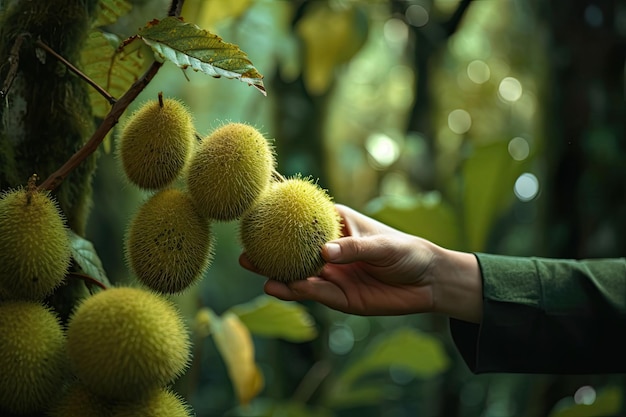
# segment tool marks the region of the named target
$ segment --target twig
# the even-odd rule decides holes
[[[75,272],[71,272],[66,276],[70,277],[77,278],[87,283],[95,285],[105,290],[107,289],[107,286],[103,283],[92,277],[87,275]]]
[[[8,73],[3,85],[2,90],[0,90],[0,99],[6,97],[17,75],[17,71],[19,66],[19,52],[21,48],[23,42],[26,37],[30,35],[27,34],[21,34],[16,37],[15,42],[11,49],[8,59],[10,66]]]
[[[39,187],[40,190],[53,190],[60,185],[63,180],[90,155],[96,150],[111,129],[118,123],[119,119],[125,110],[154,77],[163,64],[155,60],[145,73],[127,90],[125,94],[116,101],[107,115],[89,140],[56,171],[49,176]]]
[[[116,99],[112,96],[103,88],[85,74],[59,54],[46,44],[40,39],[39,39],[34,43],[38,46],[43,49],[65,65],[69,70],[73,72],[82,79],[90,85],[111,104],[115,104]]]

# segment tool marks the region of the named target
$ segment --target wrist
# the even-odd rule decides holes
[[[434,296],[434,305],[433,312],[444,314],[450,317],[469,322],[478,323],[482,320],[482,278],[478,262],[474,254],[446,249],[437,246],[434,250],[435,258],[433,274]]]

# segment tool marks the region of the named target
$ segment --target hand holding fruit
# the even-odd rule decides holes
[[[388,315],[435,312],[470,321],[479,321],[482,311],[480,273],[474,255],[444,249],[431,242],[399,231],[374,220],[345,206],[335,205],[343,221],[343,237],[325,244],[321,254],[327,262],[318,275],[302,280],[285,283],[274,280],[267,281],[264,288],[267,293],[284,300],[313,300],[344,312],[363,315]],[[258,272],[244,251],[240,259],[241,265],[253,271]]]

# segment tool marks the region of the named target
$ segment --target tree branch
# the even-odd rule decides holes
[[[472,0],[461,0],[453,14],[447,22],[445,22],[443,26],[447,37],[449,37],[456,32],[461,21]]]
[[[54,56],[58,60],[62,62],[69,70],[73,72],[91,86],[111,104],[115,103],[116,99],[112,96],[103,88],[85,74],[59,54],[42,41],[39,39],[34,43],[38,46],[43,49],[48,53]]]
[[[154,77],[163,64],[155,60],[142,77],[133,84],[126,93],[115,102],[110,111],[89,140],[56,171],[49,176],[44,182],[39,185],[39,190],[53,190],[60,185],[65,178],[90,155],[96,150],[111,129],[118,123],[119,119],[125,110]]]
[[[119,119],[128,107],[154,77],[163,64],[155,60],[142,76],[128,89],[124,95],[114,102],[111,109],[100,125],[88,141],[61,166],[58,170],[53,173],[43,182],[38,187],[39,190],[53,190],[57,188],[69,174],[85,160],[90,155],[95,152],[110,130],[118,123]],[[184,0],[172,0],[168,15],[171,16],[179,16],[183,6]]]
[[[8,62],[10,65],[9,70],[3,84],[2,90],[0,90],[0,99],[3,99],[8,93],[17,75],[17,71],[19,66],[19,52],[23,43],[24,39],[30,35],[26,34],[21,34],[16,37],[15,42],[12,47],[9,55]]]

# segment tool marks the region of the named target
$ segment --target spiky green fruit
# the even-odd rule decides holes
[[[111,416],[114,417],[191,417],[191,409],[177,394],[165,389],[160,389],[155,391],[148,397],[134,401],[120,404],[115,407]]]
[[[144,289],[125,287],[115,287],[100,292],[86,299],[79,305],[70,319],[67,332],[69,358],[72,369],[81,382],[96,395],[109,400],[128,400],[142,397],[157,388],[167,385],[184,372],[190,359],[190,343],[188,334],[178,310],[162,296]]]
[[[49,309],[38,303],[27,301],[15,301],[0,303],[0,415],[4,415],[1,410],[19,414],[27,414],[44,410],[60,390],[66,377],[65,336],[58,317]]]
[[[127,178],[133,183],[143,189],[154,190],[162,188],[172,183],[182,172],[190,156],[195,143],[195,130],[192,117],[186,106],[176,99],[164,99],[159,101],[153,100],[144,104],[130,116],[123,128],[119,137],[118,154]]]
[[[70,385],[64,394],[56,404],[49,410],[48,415],[50,417],[111,417],[112,405],[100,398],[91,392],[80,382],[76,381]]]
[[[190,162],[187,174],[187,186],[198,208],[203,215],[216,220],[227,221],[239,218],[269,185],[275,165],[273,151],[265,137],[255,127],[242,123],[227,123],[217,129],[202,140]]]
[[[181,292],[198,281],[206,271],[213,257],[213,238],[210,222],[198,213],[191,198],[188,193],[177,189],[164,189],[150,197],[140,208],[131,221],[125,241],[126,257],[127,262],[139,281],[157,292],[170,294]]]
[[[328,193],[309,178],[294,177],[273,184],[262,196],[256,204],[242,216],[240,224],[240,238],[247,256],[259,271],[270,278],[286,282],[302,279],[318,274],[325,263],[321,255],[321,250],[324,244],[339,237],[341,233],[341,220]]]
[[[31,189],[18,188],[0,195],[0,286],[5,293],[14,298],[23,299],[40,300],[53,292],[63,281],[70,263],[71,253],[69,236],[61,213],[56,203],[49,194]]]

